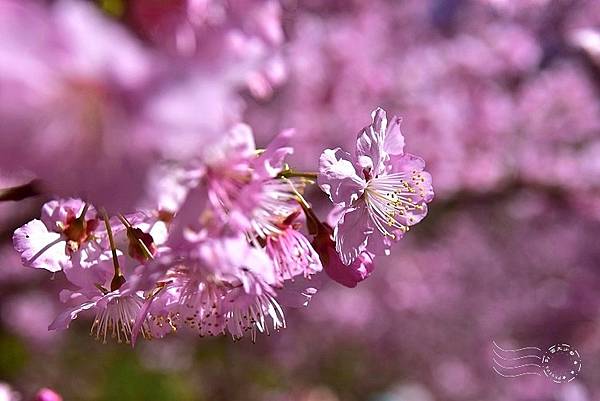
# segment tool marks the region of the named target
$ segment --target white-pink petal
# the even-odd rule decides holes
[[[372,125],[373,129],[376,133],[380,133],[382,135],[386,133],[387,129],[387,123],[388,125],[387,116],[385,110],[380,107],[376,108],[371,114],[372,120]]]
[[[61,270],[63,265],[70,261],[65,248],[66,243],[59,233],[49,231],[42,221],[35,219],[16,230],[13,236],[13,242],[15,250],[21,254],[21,259],[23,264],[28,267],[38,268],[47,270],[51,272],[56,272]]]
[[[359,202],[354,208],[350,209],[342,216],[334,230],[334,236],[336,243],[336,248],[341,260],[344,265],[350,265],[365,248],[369,236],[374,231],[370,226],[370,219],[367,207],[364,202]]]
[[[287,129],[278,134],[269,144],[263,152],[252,163],[254,170],[254,175],[259,178],[274,177],[283,169],[285,162],[285,158],[293,153],[293,148],[288,145],[295,132],[293,129]]]
[[[79,251],[73,253],[69,263],[64,266],[64,273],[68,281],[80,288],[83,291],[96,291],[96,283],[104,284],[111,278],[113,270],[112,256],[110,251],[99,250],[95,244],[88,242],[81,247]],[[123,253],[117,249],[117,253],[120,257]]]
[[[383,147],[384,151],[388,154],[393,155],[402,155],[404,152],[405,141],[404,137],[401,132],[400,126],[402,119],[398,117],[393,117],[386,131],[385,136]]]
[[[366,185],[364,179],[358,176],[350,155],[339,148],[334,149],[326,149],[322,154],[320,158],[320,173],[317,181],[322,190],[329,195],[333,203],[349,206],[354,200],[358,199],[363,192]]]
[[[96,301],[90,301],[82,304],[69,309],[65,311],[56,317],[54,321],[49,325],[48,330],[63,330],[68,328],[72,320],[76,319],[79,313],[83,311],[88,310],[96,306]]]

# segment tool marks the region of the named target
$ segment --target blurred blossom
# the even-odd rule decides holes
[[[19,393],[13,390],[13,389],[10,385],[6,383],[0,382],[0,400],[5,401],[18,401],[22,400],[22,399]]]
[[[276,1],[241,0],[230,2],[219,0],[178,0],[170,2],[152,2],[135,0],[131,2],[129,15],[132,25],[162,50],[174,57],[182,59],[209,74],[222,74],[240,84],[245,84],[253,95],[259,98],[269,97],[275,87],[279,86],[286,77],[285,66],[277,50],[284,40],[281,22],[281,5]],[[206,58],[210,58],[210,64],[206,62]]]
[[[53,390],[48,388],[41,388],[37,393],[35,397],[34,401],[62,401],[63,399],[60,395]]]
[[[315,306],[312,310],[311,320],[324,323],[330,322],[331,317],[335,314],[335,319],[336,327],[347,327],[350,329],[364,328],[369,323],[371,312],[377,307],[376,302],[368,291],[358,289],[358,297],[355,292],[350,294],[345,288],[335,288],[328,288],[327,291],[322,292],[321,296],[313,303]],[[373,335],[375,336],[378,330],[374,326]]]
[[[576,47],[581,49],[587,53],[592,59],[595,64],[600,64],[600,33],[596,29],[588,28],[583,28],[574,30],[570,33],[569,38],[572,44]]]
[[[386,103],[403,112],[405,131],[409,133],[409,151],[416,151],[427,159],[430,170],[437,180],[442,197],[464,188],[477,191],[487,191],[512,174],[514,167],[514,98],[504,83],[536,68],[542,56],[540,45],[526,28],[510,23],[492,23],[473,32],[465,32],[451,39],[433,39],[426,34],[415,43],[415,37],[403,37],[407,30],[394,29],[402,17],[378,4],[359,13],[332,17],[323,21],[313,15],[297,13],[296,34],[290,46],[291,74],[294,78],[282,93],[282,98],[269,110],[250,108],[249,120],[261,127],[274,123],[264,119],[275,112],[291,117],[298,131],[303,133],[295,143],[309,155],[316,153],[319,143],[341,144],[348,149],[351,137],[345,133],[358,124],[356,110],[368,105]]]
[[[463,361],[457,360],[448,360],[442,362],[438,367],[435,373],[437,381],[443,388],[445,392],[452,396],[457,398],[462,397],[468,397],[473,395],[476,389],[476,381],[473,380],[473,376],[468,366]]]
[[[432,394],[428,391],[426,387],[419,383],[402,383],[404,384],[399,384],[392,389],[378,397],[382,401],[409,401],[407,400],[416,401],[434,401]]]
[[[2,319],[10,329],[20,336],[31,341],[35,345],[41,346],[50,344],[58,339],[56,333],[48,330],[48,322],[52,320],[56,314],[57,310],[54,300],[44,293],[32,291],[16,295],[3,303],[2,314]]]
[[[123,186],[134,192],[139,189],[139,183],[150,157],[143,144],[133,138],[133,127],[125,111],[134,106],[132,93],[150,78],[152,63],[148,54],[124,29],[103,18],[94,8],[81,2],[63,0],[46,9],[33,1],[17,2],[7,0],[2,2],[2,34],[6,44],[1,48],[0,66],[2,70],[0,112],[4,121],[0,144],[3,154],[0,168],[13,171],[23,169],[31,171],[44,180],[50,192],[65,195],[77,194],[97,199],[108,206],[110,200],[116,200],[109,193],[108,189],[115,186],[114,177],[120,171]],[[122,191],[118,200],[128,201],[132,195]],[[32,28],[24,36],[22,29],[23,24]],[[120,43],[116,49],[112,43]]]
[[[538,77],[524,86],[520,99],[519,110],[522,117],[518,126],[523,134],[520,161],[520,172],[526,178],[551,186],[557,186],[580,191],[598,190],[597,170],[588,152],[595,154],[599,138],[597,133],[600,126],[600,107],[597,101],[597,94],[582,68],[575,65],[559,65],[541,73]]]
[[[576,382],[572,382],[574,383],[569,383],[561,388],[557,398],[558,401],[587,401],[591,399],[587,391],[584,386]]]
[[[277,3],[254,4],[256,23],[243,27],[249,30],[246,36],[229,24],[242,9],[236,9],[222,21],[224,31],[214,32],[214,40],[200,34],[204,45],[198,65],[182,61],[171,67],[176,74],[168,74],[170,61],[156,49],[148,48],[123,27],[103,16],[91,5],[75,0],[58,1],[47,9],[32,1],[18,2],[6,0],[1,3],[3,19],[2,31],[7,43],[1,50],[0,67],[4,72],[0,85],[4,88],[0,102],[0,114],[5,122],[0,144],[4,154],[0,168],[10,171],[29,170],[42,179],[48,192],[62,196],[79,196],[111,209],[129,211],[145,192],[147,171],[162,159],[187,158],[211,137],[238,120],[242,102],[234,92],[246,82],[262,94],[270,93],[272,84],[280,82],[286,76],[280,59],[267,59],[269,49],[282,41],[277,22]],[[208,55],[227,45],[233,55],[225,61]],[[35,32],[22,35],[20,22],[32,26]],[[115,187],[119,189],[118,196],[114,196]],[[221,7],[211,2],[210,7]]]
[[[159,147],[160,151],[168,161],[185,160],[193,157],[205,146],[211,143],[211,139],[218,137],[224,129],[239,121],[242,104],[233,91],[232,83],[218,74],[204,74],[192,72],[173,82],[167,82],[154,90],[153,95],[148,98],[143,108],[138,127],[140,131],[141,138]]]

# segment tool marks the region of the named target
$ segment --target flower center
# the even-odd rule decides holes
[[[399,229],[402,233],[408,231],[410,223],[416,222],[411,215],[413,211],[422,211],[424,207],[418,201],[417,191],[409,182],[407,173],[397,173],[373,178],[368,181],[365,191],[365,201],[370,215],[377,229],[384,235],[395,239],[397,235],[392,232]]]
[[[261,189],[261,193],[254,199],[255,203],[252,213],[251,226],[247,233],[248,237],[253,241],[259,239],[265,239],[269,236],[281,234],[286,226],[286,221],[298,211],[298,204],[296,200],[296,194],[295,190],[300,191],[304,190],[305,182],[303,179],[294,177],[285,180],[279,179],[272,179],[264,182]]]
[[[107,336],[117,340],[118,344],[124,342],[129,344],[132,337],[132,332],[137,315],[142,306],[142,301],[134,296],[127,296],[109,301],[105,308],[97,313],[89,334],[95,335],[97,340],[102,340],[103,344],[107,342]],[[142,325],[141,332],[145,338],[150,338],[149,331],[147,322]]]
[[[60,230],[67,240],[67,252],[75,252],[79,249],[80,245],[88,240],[92,237],[92,233],[97,227],[99,223],[97,219],[92,219],[86,220],[85,217],[88,207],[87,204],[79,217],[76,217],[74,212],[71,210],[68,211],[66,220],[64,224],[57,224]]]

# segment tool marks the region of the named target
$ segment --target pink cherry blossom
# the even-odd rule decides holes
[[[283,312],[276,299],[276,290],[272,287],[277,281],[274,266],[264,251],[253,247],[241,237],[202,242],[190,249],[185,258],[166,256],[154,262],[144,274],[154,277],[149,281],[162,283],[148,301],[144,311],[151,323],[149,330],[154,335],[161,337],[182,324],[204,336],[208,335],[212,336],[230,333],[233,338],[241,338],[246,331],[250,331],[253,339],[257,332],[269,332],[269,324],[274,331],[285,326]]]
[[[295,195],[291,183],[276,177],[283,168],[285,157],[293,151],[286,143],[292,132],[284,131],[277,136],[262,153],[255,148],[253,132],[250,127],[242,123],[235,126],[225,134],[223,138],[205,151],[202,160],[206,167],[205,178],[208,184],[208,197],[215,212],[221,220],[228,221],[239,229],[248,231],[252,235],[264,238],[270,232],[278,232],[273,219],[284,219],[299,207],[295,201]]]
[[[68,328],[72,320],[76,320],[80,313],[90,310],[95,313],[91,332],[97,340],[106,343],[109,337],[120,343],[131,343],[134,325],[145,300],[127,285],[110,292],[106,292],[96,289],[96,295],[91,296],[82,292],[69,292],[65,289],[61,295],[66,302],[76,305],[62,312],[49,326],[49,330],[62,330]],[[145,336],[149,336],[148,322],[144,321],[140,328],[141,333]]]
[[[103,251],[95,234],[98,224],[98,220],[94,208],[77,199],[67,199],[65,200],[51,201],[43,205],[41,220],[33,220],[16,230],[13,236],[13,242],[16,250],[20,253],[24,265],[35,268],[40,268],[55,272],[68,268],[84,259],[84,254],[91,252]]]
[[[409,228],[423,219],[427,213],[427,203],[433,199],[431,176],[423,170],[425,166],[422,159],[404,152],[404,138],[399,130],[400,118],[393,118],[389,127],[385,111],[377,108],[372,114],[373,123],[358,134],[356,152],[352,155],[338,148],[325,150],[320,159],[320,173],[318,182],[322,190],[329,195],[333,203],[344,207],[344,212],[334,230],[336,249],[345,265],[351,264],[363,250],[368,250],[376,254],[389,252],[391,241],[400,239]]]

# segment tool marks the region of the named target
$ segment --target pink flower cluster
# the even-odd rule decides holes
[[[275,1],[249,0],[230,2],[218,0],[137,1],[94,4],[73,0],[50,2],[0,0],[0,31],[4,44],[0,49],[0,167],[3,176],[33,178],[35,183],[2,190],[3,199],[17,200],[39,192],[54,198],[43,205],[40,217],[15,230],[12,241],[25,266],[65,275],[66,285],[59,294],[66,308],[49,327],[63,330],[84,311],[95,315],[91,333],[102,342],[113,336],[118,342],[135,342],[138,335],[155,339],[186,325],[202,335],[230,334],[235,340],[245,333],[270,332],[285,327],[283,307],[305,305],[317,289],[321,270],[347,287],[353,287],[372,273],[375,256],[389,253],[390,245],[427,214],[426,203],[432,199],[431,181],[422,160],[405,153],[397,117],[388,124],[384,110],[375,110],[372,123],[359,134],[354,155],[335,149],[324,150],[319,173],[295,171],[285,160],[292,152],[292,130],[284,130],[263,149],[256,147],[253,130],[241,120],[247,99],[266,100],[287,78],[282,46],[285,40],[281,5]],[[326,222],[319,218],[305,197],[306,187],[317,182],[336,205]]]
[[[67,307],[50,325],[49,329],[64,329],[83,312],[89,311],[95,315],[90,333],[105,343],[110,337],[119,342],[134,343],[138,337],[159,339],[183,326],[204,337],[228,334],[237,340],[248,332],[254,341],[258,333],[270,333],[285,327],[284,307],[306,305],[318,288],[320,272],[324,270],[332,279],[352,288],[371,274],[376,256],[389,254],[392,243],[398,240],[427,214],[427,204],[433,197],[431,177],[424,169],[424,160],[404,152],[404,138],[400,130],[400,119],[395,117],[388,121],[385,111],[378,109],[372,113],[373,121],[358,134],[355,153],[351,154],[339,149],[326,149],[321,156],[319,173],[298,172],[288,165],[285,158],[294,151],[289,145],[293,130],[282,131],[265,149],[256,148],[252,129],[243,123],[236,124],[192,157],[161,166],[161,172],[155,176],[155,207],[128,213],[109,213],[104,207],[73,198],[51,200],[43,205],[40,219],[33,220],[14,231],[13,242],[25,266],[64,274],[69,285],[60,291],[60,299]],[[335,205],[326,222],[319,218],[305,197],[305,188],[316,181]]]

